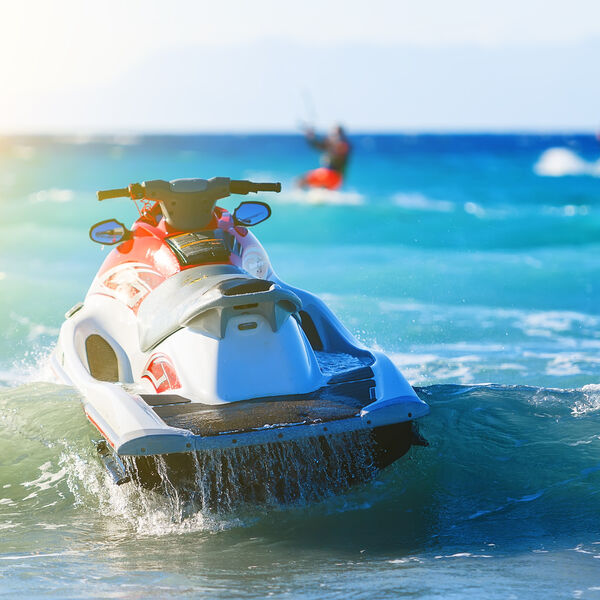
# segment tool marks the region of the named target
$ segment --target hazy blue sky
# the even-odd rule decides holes
[[[597,129],[600,125],[598,62],[600,58],[600,1],[521,0],[317,1],[287,2],[283,0],[214,1],[147,1],[16,0],[0,7],[0,132],[47,132],[292,130],[300,119],[315,118],[322,127],[339,119],[355,130],[434,130]]]

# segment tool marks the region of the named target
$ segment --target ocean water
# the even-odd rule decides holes
[[[0,138],[0,423],[0,597],[89,598],[207,597],[214,598],[600,598],[600,146],[591,135],[366,135],[353,137],[354,155],[344,190],[331,194],[298,192],[293,180],[318,160],[299,136],[159,136],[84,138]],[[76,390],[50,383],[45,366],[66,310],[81,300],[106,251],[88,240],[89,225],[112,216],[131,222],[137,213],[127,200],[95,201],[95,189],[125,186],[135,180],[217,176],[283,181],[283,193],[262,198],[272,203],[273,217],[255,229],[281,279],[319,294],[363,343],[386,351],[432,408],[420,427],[431,446],[417,449],[370,481],[346,492],[291,506],[246,506],[230,511],[187,510],[174,499],[111,484],[94,455],[95,430],[86,422]],[[229,198],[222,205],[234,209],[238,200]]]

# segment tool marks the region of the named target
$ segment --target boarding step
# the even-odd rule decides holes
[[[172,394],[141,394],[142,399],[150,406],[155,407],[186,404],[191,402],[191,400],[178,395]]]

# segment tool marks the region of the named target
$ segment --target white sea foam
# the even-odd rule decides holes
[[[52,472],[51,468],[52,466],[51,462],[46,462],[39,467],[41,474],[37,479],[20,484],[26,488],[31,488],[36,491],[33,492],[23,500],[36,496],[39,491],[43,491],[48,489],[66,476],[66,471],[63,467],[56,472]]]
[[[427,304],[414,301],[414,300],[407,299],[405,300],[382,300],[378,302],[379,309],[382,313],[400,311],[398,312],[411,311],[422,311],[430,309],[432,305]]]
[[[420,193],[397,193],[392,198],[392,202],[397,206],[405,209],[412,210],[430,212],[442,212],[446,213],[455,211],[455,204],[449,201],[432,199]]]
[[[486,214],[486,210],[480,205],[471,201],[464,204],[464,208],[465,212],[479,218],[483,218]]]
[[[11,313],[11,319],[15,322],[23,326],[27,331],[27,339],[30,341],[34,341],[43,336],[47,336],[54,337],[58,335],[59,329],[55,327],[51,327],[46,325],[34,322],[27,317],[23,317],[15,313]]]
[[[468,327],[472,331],[479,331],[481,341],[474,339],[460,342],[446,341],[446,333],[441,340],[418,345],[412,344],[403,352],[393,354],[394,361],[412,383],[419,385],[442,381],[468,383],[480,380],[514,378],[515,382],[533,367],[553,377],[580,377],[596,373],[600,360],[598,353],[600,342],[597,333],[600,322],[599,316],[573,311],[536,311],[517,309],[502,309],[485,306],[439,305],[392,298],[378,301],[377,305],[382,315],[400,314],[391,317],[401,328],[411,323],[418,323],[424,326],[443,324],[445,329]],[[547,351],[539,352],[540,337],[544,339]],[[505,339],[497,337],[504,331],[513,333]],[[373,340],[367,336],[364,340],[367,345],[373,346]],[[388,353],[389,348],[378,348]],[[338,304],[343,303],[338,297]]]
[[[437,320],[451,320],[458,323],[463,318],[471,323],[489,325],[506,321],[508,326],[519,329],[529,336],[535,337],[540,336],[549,337],[567,333],[587,334],[594,335],[600,325],[600,318],[595,315],[574,311],[561,311],[557,310],[539,311],[499,308],[484,306],[464,306],[429,304],[417,302],[410,299],[385,299],[378,302],[379,309],[382,313],[401,312],[415,312],[422,313],[419,319],[429,322]],[[467,349],[471,347],[478,351],[478,346],[469,342],[456,342],[452,347]],[[337,302],[341,302],[341,298],[336,298]],[[490,349],[489,345],[485,345],[485,349]],[[495,349],[503,349],[502,345]]]
[[[398,559],[392,559],[387,561],[387,563],[392,564],[402,564],[417,563],[421,563],[424,561],[423,560],[417,557],[412,556]]]
[[[294,189],[280,196],[280,200],[302,204],[321,205],[346,205],[357,206],[365,204],[365,197],[358,192],[349,190],[345,191],[312,188],[307,190],[301,189]]]
[[[72,201],[74,197],[74,192],[69,189],[62,189],[52,188],[38,191],[29,195],[28,200],[32,203],[54,202],[55,203],[64,203]]]
[[[572,151],[566,148],[557,147],[551,148],[542,153],[534,167],[534,171],[538,176],[560,177],[574,175],[584,175],[600,177],[600,160],[589,162],[583,159]]]
[[[596,371],[600,362],[600,357],[578,352],[567,352],[569,353],[552,354],[546,355],[549,359],[545,370],[546,374],[556,376],[580,375],[586,368],[592,372]]]
[[[364,477],[366,481],[372,477],[373,457],[369,438],[357,436],[363,441],[356,452],[349,452],[347,440],[314,440],[294,446],[261,449],[260,459],[246,450],[212,454],[206,453],[197,456],[193,495],[172,485],[166,476],[166,462],[157,457],[157,469],[163,478],[160,491],[155,493],[132,484],[116,486],[97,461],[85,452],[67,451],[61,457],[59,463],[67,472],[67,482],[77,504],[97,503],[99,513],[106,517],[106,527],[132,530],[139,536],[159,536],[192,532],[213,532],[250,525],[263,515],[265,506],[283,511],[287,505],[275,499],[290,492],[295,499],[288,507],[292,510],[325,498]],[[248,499],[246,503],[238,503],[239,491],[250,464],[255,477],[262,481],[264,477],[275,477],[278,486],[264,486],[265,500]],[[353,505],[352,510],[370,508],[370,504],[363,501],[360,506]],[[336,475],[322,477],[325,472]],[[327,449],[323,450],[323,443],[327,443]],[[282,472],[273,476],[277,469]]]
[[[457,207],[453,202],[446,200],[432,199],[420,193],[417,192],[413,193],[397,193],[392,198],[392,202],[397,206],[404,209],[416,211],[448,213],[456,211]],[[508,214],[509,209],[496,208],[493,210],[488,210],[481,205],[473,201],[469,201],[464,203],[462,207],[465,213],[480,218],[488,217],[493,218],[500,218],[504,217]]]
[[[592,210],[592,206],[585,204],[580,205],[574,204],[569,204],[558,206],[546,205],[541,207],[537,204],[501,205],[485,206],[472,200],[465,202],[461,205],[447,200],[433,199],[419,192],[412,193],[398,193],[393,195],[391,200],[394,205],[410,211],[452,213],[462,209],[467,214],[479,218],[496,220],[510,218],[522,218],[527,216],[538,217],[540,213],[550,216],[561,217],[587,216]]]
[[[434,557],[435,559],[452,558],[493,558],[493,556],[485,554],[475,554],[468,552],[460,552],[462,553],[457,553],[449,555],[437,555]]]
[[[549,337],[556,333],[563,333],[571,331],[575,329],[579,331],[583,329],[596,329],[600,323],[600,320],[595,316],[573,311],[535,311],[537,312],[521,313],[518,317],[516,326],[528,335],[533,336],[538,336]]]
[[[574,416],[583,416],[600,411],[600,384],[589,384],[582,387],[581,390],[583,393],[583,399],[576,402],[574,404],[571,411]]]
[[[587,384],[581,388],[582,391],[588,393],[596,393],[600,395],[600,384]]]
[[[177,498],[148,491],[131,484],[116,486],[107,471],[103,469],[96,457],[87,457],[81,453],[68,451],[61,457],[60,462],[66,470],[69,489],[74,496],[76,504],[89,504],[92,498],[98,505],[98,511],[107,518],[106,527],[122,532],[123,528],[129,529],[141,536],[159,536],[207,531],[218,531],[242,525],[235,519],[220,519],[200,511],[187,515],[183,513]]]
[[[0,367],[0,386],[9,386],[14,387],[26,384],[49,383],[55,384],[60,383],[52,370],[49,358],[51,353],[51,348],[28,351],[23,355],[5,368]]]
[[[434,354],[406,353],[388,353],[392,361],[413,385],[421,385],[433,382],[441,382],[450,380],[466,384],[475,382],[478,364],[482,360],[480,356],[474,355],[467,355],[455,357],[451,357]]]
[[[514,363],[503,363],[496,367],[499,370],[507,370],[522,371],[526,371],[527,369],[526,367],[520,364]]]
[[[569,205],[557,206],[547,206],[543,207],[542,212],[545,214],[562,217],[586,216],[591,212],[591,207],[588,205],[579,205],[567,204]]]
[[[21,561],[33,559],[41,559],[51,557],[60,557],[78,555],[79,553],[75,551],[70,551],[68,550],[63,552],[49,553],[22,554],[16,555],[7,555],[0,557],[0,560],[10,560]]]

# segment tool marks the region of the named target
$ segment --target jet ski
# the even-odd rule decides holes
[[[202,477],[222,477],[225,470],[235,469],[231,456],[245,457],[245,478],[235,480],[240,487],[278,486],[276,480],[289,471],[289,466],[273,466],[284,460],[290,448],[308,458],[307,469],[339,470],[341,462],[330,457],[342,449],[350,483],[356,480],[354,457],[361,455],[363,475],[385,467],[403,456],[413,445],[426,445],[414,422],[430,411],[386,355],[363,347],[317,296],[284,283],[276,275],[262,246],[250,230],[272,214],[268,203],[244,200],[232,213],[215,204],[230,195],[281,191],[281,183],[258,183],[219,177],[208,179],[153,180],[98,192],[98,199],[126,198],[137,203],[140,215],[130,229],[116,219],[103,220],[90,228],[91,241],[114,247],[103,262],[84,299],[67,312],[50,362],[59,381],[80,390],[85,414],[100,436],[97,452],[118,485],[132,480],[145,487],[157,488],[167,479],[171,485],[194,487]],[[370,448],[366,467],[364,445]],[[271,457],[266,469],[265,452]]]

